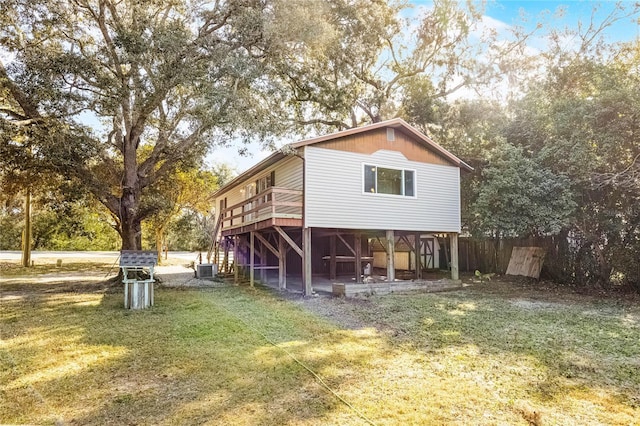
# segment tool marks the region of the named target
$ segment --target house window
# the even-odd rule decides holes
[[[256,186],[257,194],[259,194],[274,186],[275,186],[275,171],[271,171],[270,174],[257,180],[256,181]],[[272,199],[272,194],[268,194],[260,198],[260,203],[270,202]]]
[[[275,185],[275,171],[272,171],[270,174],[257,180],[256,183],[257,193],[260,193]]]
[[[411,197],[415,197],[415,171],[411,170],[389,168],[372,165],[364,165],[364,193],[397,195]]]

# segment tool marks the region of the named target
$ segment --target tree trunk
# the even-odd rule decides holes
[[[141,221],[137,215],[137,211],[139,206],[139,198],[132,189],[125,184],[123,188],[123,194],[121,198],[120,224],[121,228],[122,248],[124,250],[142,250],[141,238],[142,236],[141,229]]]
[[[134,218],[124,218],[124,216],[121,220],[121,224],[122,250],[142,250],[141,237],[141,220]]]
[[[605,289],[610,289],[612,268],[606,258],[604,251],[600,246],[599,242],[595,241],[593,244],[594,256],[597,263],[598,270],[599,274],[599,282],[601,286]]]
[[[155,234],[155,240],[157,255],[157,260],[158,264],[160,264],[162,260],[163,245],[164,237],[164,229],[165,228],[161,227],[156,229]]]
[[[123,141],[124,176],[122,186],[122,195],[120,201],[120,209],[119,213],[121,230],[122,244],[122,250],[142,250],[141,219],[139,215],[141,189],[140,186],[140,179],[138,175],[138,167],[136,153],[137,138],[128,136]]]

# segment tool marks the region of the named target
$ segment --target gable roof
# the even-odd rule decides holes
[[[400,118],[393,119],[379,122],[364,126],[349,129],[292,143],[288,145],[291,149],[296,149],[348,136],[362,133],[381,128],[391,128],[398,129],[414,137],[417,142],[442,156],[453,164],[467,171],[473,171],[474,169],[463,161],[448,151]],[[247,179],[259,173],[263,170],[288,156],[281,151],[276,151],[265,159],[243,172],[215,192],[214,196],[224,192],[238,183]]]

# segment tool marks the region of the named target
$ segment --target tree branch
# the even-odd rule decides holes
[[[304,126],[309,125],[321,124],[338,128],[340,130],[346,130],[352,127],[343,122],[338,120],[318,119],[311,119],[309,120],[292,120],[296,124]]]
[[[16,120],[26,120],[29,118],[24,115],[19,113],[12,109],[6,108],[0,108],[0,113],[2,113]]]
[[[39,119],[42,117],[36,105],[32,103],[28,96],[11,80],[2,62],[0,62],[0,87],[5,87],[9,92],[15,101],[19,104],[23,111],[26,118]]]

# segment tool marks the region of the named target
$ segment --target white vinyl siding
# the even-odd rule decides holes
[[[302,166],[303,162],[301,158],[297,157],[292,157],[281,161],[268,171],[275,170],[275,186],[291,189],[299,190],[303,190],[303,179]],[[301,214],[301,207],[282,206],[284,207],[278,207],[278,212],[289,214]],[[301,197],[296,195],[281,195],[279,194],[277,199],[281,201],[302,202]]]
[[[381,150],[369,155],[307,146],[304,153],[306,164],[305,224],[310,227],[344,228],[349,229],[387,229],[412,231],[460,232],[460,168],[453,166],[447,166],[409,161],[400,152]],[[414,176],[416,192],[414,197],[394,196],[372,196],[363,192],[363,164],[371,164],[381,167],[415,170]]]
[[[227,198],[227,206],[230,207],[238,203],[242,202],[245,198],[243,190],[246,186],[270,175],[271,171],[275,171],[275,186],[299,190],[303,190],[302,175],[302,160],[296,156],[284,159],[270,167],[251,177],[238,183],[233,187],[224,192],[216,195],[215,205],[218,209],[221,199]],[[286,214],[300,214],[300,207],[278,207],[278,212]],[[277,201],[301,201],[296,195],[278,195]],[[219,213],[216,210],[216,220]]]

